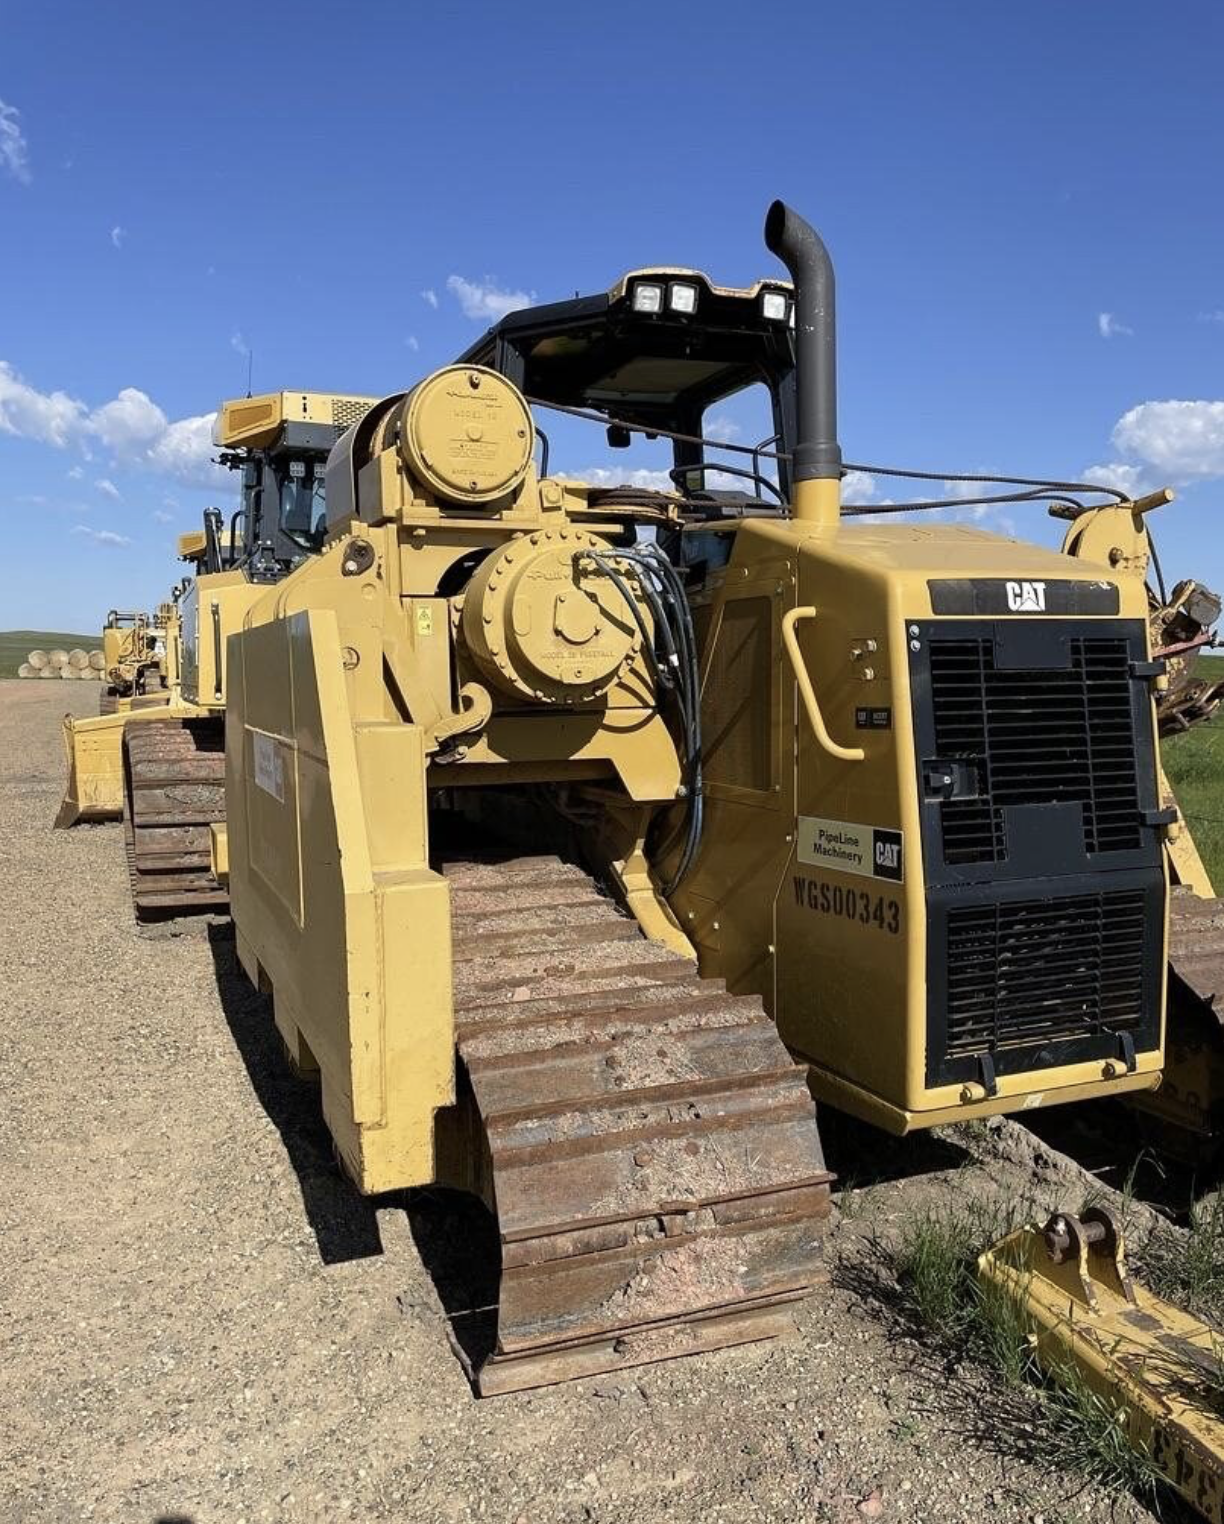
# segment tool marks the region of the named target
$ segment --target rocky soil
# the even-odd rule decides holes
[[[264,1004],[242,981],[224,923],[151,937],[131,921],[118,824],[50,831],[62,783],[59,713],[96,705],[96,689],[0,682],[0,1148],[0,1320],[4,1381],[0,1420],[0,1518],[8,1524],[87,1520],[240,1524],[262,1521],[523,1521],[532,1524],[899,1520],[1010,1524],[1151,1517],[1133,1498],[1111,1496],[1050,1469],[1019,1426],[993,1429],[978,1398],[979,1375],[954,1369],[896,1319],[871,1241],[963,1194],[1033,1200],[1034,1215],[1082,1199],[1087,1176],[1014,1124],[892,1144],[850,1127],[830,1128],[831,1162],[850,1184],[829,1245],[830,1283],[802,1311],[795,1341],[662,1365],[531,1394],[476,1401],[449,1346],[446,1309],[489,1291],[490,1227],[480,1211],[439,1192],[365,1203],[336,1177],[312,1092],[286,1074]]]

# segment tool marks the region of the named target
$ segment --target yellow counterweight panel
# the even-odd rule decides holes
[[[244,846],[230,853],[230,890],[243,964],[253,981],[272,991],[277,1024],[296,1063],[321,1072],[324,1114],[347,1168],[362,1192],[376,1193],[435,1180],[434,1112],[454,1099],[449,891],[427,862],[424,735],[416,725],[359,721],[350,705],[336,617],[330,610],[309,610],[247,631],[239,645],[242,669],[232,674],[227,725],[227,835]]]

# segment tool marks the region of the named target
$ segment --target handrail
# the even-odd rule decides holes
[[[799,649],[795,626],[802,621],[816,617],[818,610],[813,606],[799,606],[786,611],[781,622],[782,637],[807,714],[809,722],[818,743],[828,754],[839,760],[857,762],[865,761],[865,751],[859,747],[845,747],[834,741],[827,729],[814,690]]]

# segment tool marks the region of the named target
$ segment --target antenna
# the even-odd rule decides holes
[[[253,354],[253,349],[248,348],[247,353],[248,366],[247,389],[246,395],[249,399],[252,395]]]

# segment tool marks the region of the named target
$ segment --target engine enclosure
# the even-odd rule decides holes
[[[1162,1051],[1167,877],[1142,582],[1038,547],[967,527],[840,524],[831,532],[783,520],[757,520],[736,529],[730,558],[703,595],[707,818],[701,856],[673,902],[681,924],[694,941],[704,970],[764,995],[787,1044],[812,1062],[816,1095],[892,1132],[1158,1084]],[[933,796],[932,765],[973,770],[966,733],[933,733],[931,646],[949,641],[979,643],[1024,691],[991,701],[1004,736],[992,747],[1008,773],[1008,801],[998,804],[979,778],[954,777],[966,803],[997,811],[1006,849],[996,861],[943,860],[943,805]],[[1073,648],[1082,640],[1105,641],[1126,672],[1110,677],[1109,703],[1124,710],[1124,737],[1109,736],[1097,768],[1132,775],[1126,850],[1084,851],[1083,795],[1090,792],[1077,753],[1100,716],[1070,716]],[[817,612],[797,629],[802,657],[832,738],[865,754],[860,762],[829,756],[813,735],[784,650],[781,625],[787,609],[806,606]],[[948,1032],[950,1006],[983,1023],[991,1020],[987,985],[1004,992],[1004,1026],[1023,1028],[984,1071],[970,1031]],[[1089,1007],[1104,989],[1110,1013],[1121,1013],[1120,965],[1124,963],[1131,1005],[1117,1019],[1134,1044],[1094,1028]],[[1039,975],[1050,959],[1085,996],[1079,1021]],[[1094,900],[1063,909],[1093,918],[1093,931],[1044,923],[1063,900]],[[973,916],[999,919],[1001,940],[990,963]],[[957,933],[958,965],[949,968],[944,952],[950,916]],[[1034,772],[1029,798],[1017,769]],[[1031,1012],[1013,1013],[1031,990]]]

